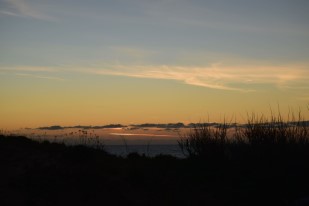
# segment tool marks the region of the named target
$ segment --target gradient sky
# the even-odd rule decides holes
[[[209,117],[213,121],[221,121],[225,117],[236,117],[238,121],[243,121],[247,112],[268,113],[271,106],[276,108],[278,103],[284,112],[287,108],[306,110],[309,100],[309,0],[86,0],[0,0],[0,128],[5,129],[60,124],[65,126],[72,125],[99,125],[113,123],[121,123],[125,124],[149,122],[155,123],[180,122],[196,122]]]

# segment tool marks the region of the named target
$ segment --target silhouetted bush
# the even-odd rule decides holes
[[[178,142],[181,149],[186,156],[191,157],[201,157],[209,159],[221,159],[225,157],[226,150],[227,145],[230,144],[230,140],[227,138],[227,134],[228,124],[224,123],[217,127],[213,127],[208,124],[196,124],[190,131],[190,132],[181,136]]]
[[[291,158],[295,157],[304,158],[308,158],[309,142],[309,127],[306,121],[303,120],[299,113],[297,121],[294,115],[291,115],[291,119],[284,121],[280,114],[276,117],[272,115],[269,120],[263,116],[259,117],[254,114],[252,114],[248,119],[246,124],[240,126],[236,123],[232,128],[230,123],[224,123],[214,127],[208,124],[195,124],[194,128],[190,130],[190,132],[182,135],[178,143],[181,149],[186,156],[192,158],[199,158],[216,161],[223,160],[250,158],[266,158],[270,159],[275,158]],[[230,128],[234,130],[232,135],[228,136],[226,131]]]

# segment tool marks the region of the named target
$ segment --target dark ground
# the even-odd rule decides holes
[[[35,142],[24,137],[0,136],[0,205],[27,205],[31,206],[54,205],[135,205],[139,206],[178,205],[291,205],[297,205],[295,201],[302,198],[309,197],[309,163],[308,152],[301,152],[294,155],[286,154],[276,154],[272,156],[256,155],[246,152],[234,159],[201,159],[197,158],[181,159],[163,155],[151,158],[131,153],[127,158],[116,157],[103,151],[80,146],[71,147],[59,144],[45,142],[41,143]],[[308,148],[302,148],[302,151],[309,151]]]

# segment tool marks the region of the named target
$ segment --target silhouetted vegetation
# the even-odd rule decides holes
[[[294,121],[296,116],[292,115],[291,120],[284,121],[279,113],[277,117],[272,115],[269,120],[264,116],[259,117],[254,114],[252,114],[248,119],[247,123],[239,126],[235,123],[231,124],[230,123],[216,124],[216,127],[206,123],[195,124],[188,134],[183,134],[178,142],[180,147],[185,155],[191,158],[196,158],[211,159],[215,161],[222,160],[228,160],[240,158],[250,155],[267,158],[271,158],[275,156],[282,158],[287,158],[284,156],[302,155],[298,158],[306,157],[308,155],[309,141],[309,128],[307,122],[303,120],[300,114],[298,116],[298,121]],[[228,133],[228,128],[234,128],[233,132]]]
[[[283,121],[281,117],[267,119],[252,115],[245,125],[231,128],[229,123],[218,124],[214,127],[207,124],[195,124],[193,129],[187,134],[182,135],[179,144],[188,158],[180,159],[167,155],[161,155],[154,157],[150,157],[133,152],[126,157],[111,155],[104,151],[104,147],[93,148],[81,145],[73,146],[67,146],[63,144],[46,142],[36,142],[24,137],[0,135],[0,205],[147,205],[151,206],[164,205],[280,205],[296,205],[296,201],[309,196],[309,153],[308,126],[300,119],[296,121]],[[232,136],[228,136],[228,128],[236,130]]]

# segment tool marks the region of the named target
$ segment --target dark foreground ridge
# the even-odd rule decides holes
[[[43,142],[36,142],[24,137],[0,135],[0,205],[29,205],[33,206],[40,205],[135,205],[139,206],[180,205],[306,205],[300,203],[302,199],[309,196],[309,148],[293,149],[293,154],[280,154],[254,155],[248,152],[232,159],[206,159],[195,157],[184,159],[178,159],[171,156],[162,155],[151,158],[132,153],[127,158],[117,157],[109,154],[102,150],[80,146],[66,146],[62,144]]]

